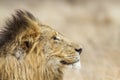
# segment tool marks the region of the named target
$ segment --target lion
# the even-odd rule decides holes
[[[82,51],[82,49],[79,45],[74,43],[75,42],[70,41],[64,37],[64,36],[47,25],[45,25],[39,22],[39,20],[34,17],[31,13],[27,11],[17,10],[15,15],[12,16],[12,19],[8,20],[5,27],[1,29],[0,34],[0,80],[63,80],[64,70],[66,67],[67,66],[71,65],[73,69],[75,67],[80,67],[80,55]]]

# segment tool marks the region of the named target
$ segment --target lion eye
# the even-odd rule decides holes
[[[56,40],[60,40],[60,37],[56,36],[54,36],[53,39]]]

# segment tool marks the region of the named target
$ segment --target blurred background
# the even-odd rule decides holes
[[[0,0],[0,26],[3,27],[6,20],[13,14],[16,9],[20,9],[29,11],[35,15],[41,22],[48,25],[52,27],[70,39],[71,39],[79,43],[83,46],[83,52],[81,55],[81,60],[82,68],[79,74],[72,74],[71,72],[67,78],[66,76],[64,80],[120,80],[120,0]]]

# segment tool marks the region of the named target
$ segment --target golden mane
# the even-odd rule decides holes
[[[18,10],[17,12],[16,10],[16,15],[13,15],[13,19],[8,21],[6,26],[1,30],[0,35],[0,80],[63,80],[63,68],[67,65],[72,65],[78,62],[80,58],[79,55],[80,54],[82,50],[78,45],[71,43],[68,42],[63,39],[58,38],[57,36],[61,36],[60,34],[50,27],[45,25],[43,25],[30,13],[26,11],[24,11]]]

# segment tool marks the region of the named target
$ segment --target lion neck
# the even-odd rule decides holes
[[[62,78],[62,74],[61,70],[57,69],[57,70],[52,67],[54,66],[47,66],[44,61],[44,59],[42,59],[38,58],[38,54],[35,58],[35,55],[33,58],[33,55],[29,55],[27,59],[27,56],[26,59],[21,59],[19,60],[13,56],[5,56],[7,57],[3,60],[1,60],[5,62],[3,64],[1,68],[0,66],[0,76],[1,74],[0,78],[1,76],[0,80],[63,80]]]

